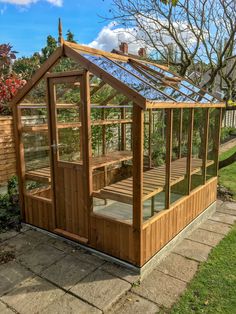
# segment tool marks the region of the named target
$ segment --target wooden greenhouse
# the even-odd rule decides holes
[[[213,96],[196,86],[186,79],[173,74],[168,68],[142,59],[98,50],[61,40],[61,44],[29,81],[18,93],[12,101],[16,143],[22,221],[76,241],[87,246],[134,265],[141,267],[201,213],[216,201],[217,177],[222,109],[225,105]]]

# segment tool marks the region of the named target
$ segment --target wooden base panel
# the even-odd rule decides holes
[[[164,210],[155,216],[150,219],[143,225],[142,235],[141,264],[140,266],[142,266],[154,255],[162,248],[192,221],[215,201],[217,197],[217,178],[214,178],[207,182],[205,186],[202,186],[193,191],[190,195],[185,197],[181,199],[169,209],[168,210]]]

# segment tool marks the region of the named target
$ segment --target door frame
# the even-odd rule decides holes
[[[56,159],[58,160],[58,155],[55,155],[53,146],[58,143],[57,131],[55,117],[56,119],[56,97],[55,88],[56,84],[71,83],[78,81],[80,82],[81,106],[81,129],[83,134],[81,143],[82,151],[82,165],[76,165],[79,167],[83,167],[82,174],[83,172],[83,179],[85,183],[85,191],[83,200],[86,204],[86,212],[88,224],[88,239],[86,239],[77,235],[71,236],[65,231],[63,235],[74,240],[84,243],[87,243],[90,236],[90,216],[92,209],[92,178],[91,159],[92,155],[91,144],[91,129],[90,106],[90,95],[89,72],[85,70],[81,71],[73,71],[58,73],[46,73],[47,94],[48,124],[50,148],[50,159],[51,179],[52,199],[52,203],[54,215],[54,230],[57,234],[57,220],[56,209],[57,211],[56,192],[57,174],[55,173]],[[52,141],[56,140],[55,143]]]

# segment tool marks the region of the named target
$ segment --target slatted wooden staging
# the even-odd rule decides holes
[[[105,187],[100,190],[93,193],[95,197],[103,199],[109,199],[133,205],[133,178],[131,177],[126,179]],[[143,201],[148,199],[163,191],[165,187],[166,181],[166,164],[161,166],[148,170],[143,173]],[[186,158],[182,158],[172,162],[171,178],[170,183],[170,187],[178,183],[183,180],[186,176],[186,168],[187,162]],[[191,175],[198,173],[201,169],[202,165],[202,160],[198,159],[192,159]],[[213,161],[207,161],[207,167],[213,164]]]
[[[132,159],[132,152],[128,151],[116,151],[118,152],[113,152],[109,154],[109,153],[103,156],[91,157],[92,163],[92,169],[102,168],[102,167],[111,165],[112,164],[119,162],[130,160]],[[35,180],[44,182],[49,183],[51,182],[51,174],[50,167],[46,167],[35,170],[30,170],[25,173],[26,179],[32,180]],[[74,165],[79,165],[82,163],[76,162],[69,163],[73,166]]]

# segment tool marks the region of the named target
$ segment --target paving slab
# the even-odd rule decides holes
[[[187,238],[194,241],[208,245],[213,247],[217,245],[224,237],[224,235],[202,229],[195,229],[190,235],[189,234]]]
[[[14,261],[13,261],[6,264],[0,265],[0,296],[1,296],[7,292],[8,292],[15,288],[16,285],[25,280],[33,277],[33,274],[27,270],[25,268]]]
[[[223,207],[227,208],[228,209],[235,210],[236,212],[236,201],[234,202],[230,201],[232,202],[227,201],[225,203],[224,201]]]
[[[52,303],[39,313],[42,314],[92,314],[97,314],[102,313],[100,310],[77,298],[71,295],[67,294],[65,294],[58,300]]]
[[[104,311],[110,307],[125,293],[130,289],[131,285],[127,282],[118,278],[117,278],[110,274],[99,269],[86,277],[80,282],[71,289],[70,291],[77,295],[84,300],[88,301],[91,304]]]
[[[0,301],[0,313],[3,314],[13,314],[14,312],[8,307],[3,303]]]
[[[56,238],[49,236],[48,235],[47,244],[48,244],[60,250],[65,252],[66,253],[71,253],[75,250],[75,246],[74,246],[68,242],[64,241],[60,238]]]
[[[219,207],[218,206],[216,211],[219,212],[227,214],[236,216],[236,202],[226,202],[222,204],[223,205]]]
[[[39,274],[40,273],[45,269],[65,256],[64,252],[61,251],[55,248],[45,244],[39,244],[38,246],[23,254],[19,256],[18,261],[22,264],[31,270],[35,273]]]
[[[15,309],[18,313],[27,314],[41,313],[44,308],[48,306],[57,299],[59,300],[65,293],[64,291],[56,287],[44,280],[36,276],[35,278],[23,281],[23,282],[15,287],[12,291],[5,295],[1,297],[2,301],[7,304],[11,307]]]
[[[161,262],[157,267],[156,269],[166,274],[167,275],[169,275],[186,282],[190,282],[193,277],[198,269],[199,262],[194,261],[186,258],[180,255],[172,253],[170,253],[165,259],[161,261]]]
[[[111,308],[113,309],[108,312],[110,314],[142,314],[146,313],[151,314],[155,314],[159,312],[159,307],[154,303],[133,293],[128,292],[124,297],[120,299],[118,303],[116,304]]]
[[[18,234],[18,235],[3,242],[0,249],[5,250],[14,251],[16,256],[18,256],[34,248],[41,242],[34,238],[33,238],[21,233]]]
[[[138,281],[139,281],[140,277],[141,276],[136,273],[135,273],[131,270],[120,265],[115,264],[110,262],[107,262],[99,268],[111,274],[129,282],[132,284]]]
[[[172,277],[161,272],[157,270],[155,270],[143,280],[139,286],[133,286],[132,291],[145,298],[156,303],[160,306],[165,306],[163,307],[169,308],[176,302],[181,294],[182,294],[186,287],[186,283],[178,279]]]
[[[199,228],[202,229],[210,231],[224,235],[225,235],[231,230],[231,226],[227,224],[216,221],[215,221],[208,219],[207,221],[201,224]]]
[[[39,243],[41,243],[49,240],[50,238],[50,236],[44,233],[33,229],[28,229],[30,230],[27,230],[23,233],[27,236],[34,239]]]
[[[206,261],[209,254],[212,248],[210,246],[200,243],[195,242],[187,239],[183,239],[182,242],[173,249],[173,252],[181,255],[188,258],[201,262]]]
[[[14,230],[9,230],[11,231],[8,231],[0,233],[0,243],[9,239],[13,237],[14,237],[19,234],[18,232]]]
[[[78,258],[68,255],[58,261],[44,271],[43,270],[42,276],[62,287],[67,290],[68,290],[82,279],[91,272],[95,270],[96,266],[92,264],[83,262],[81,262]]]
[[[84,262],[92,264],[96,266],[97,267],[101,265],[105,262],[103,258],[100,258],[100,257],[81,248],[76,248],[69,254],[77,258],[82,262]]]
[[[210,219],[214,221],[216,221],[229,224],[232,225],[236,222],[236,216],[231,215],[223,213],[217,212],[213,214]]]

